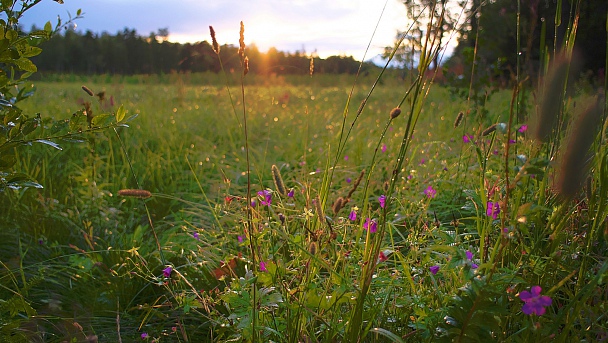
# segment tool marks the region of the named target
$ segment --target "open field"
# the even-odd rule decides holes
[[[529,137],[528,119],[510,118],[511,91],[490,92],[486,101],[471,104],[445,87],[432,87],[417,118],[409,113],[409,99],[402,104],[403,114],[391,120],[390,111],[400,103],[412,81],[391,78],[377,86],[358,118],[356,112],[374,80],[368,77],[356,83],[344,118],[352,80],[331,80],[316,76],[297,79],[295,84],[282,80],[244,86],[244,108],[240,86],[207,85],[174,75],[163,82],[114,82],[110,79],[36,82],[37,94],[20,105],[26,112],[57,120],[70,117],[88,101],[94,114],[115,112],[119,105],[138,117],[127,123],[130,127],[83,135],[80,143],[57,140],[63,151],[41,144],[20,153],[17,167],[44,185],[44,189],[26,189],[3,196],[0,239],[3,267],[0,277],[3,298],[13,300],[15,311],[33,315],[13,319],[23,337],[45,341],[80,340],[96,335],[100,341],[134,340],[203,341],[249,340],[253,321],[262,341],[347,341],[353,313],[357,311],[366,268],[375,266],[369,294],[361,303],[364,312],[360,328],[368,331],[366,342],[455,340],[529,341],[557,334],[592,341],[606,338],[606,293],[602,277],[606,271],[604,224],[606,180],[600,169],[605,163],[606,149],[598,146],[587,193],[576,194],[576,201],[561,201],[553,191],[558,168],[547,160],[546,149]],[[538,287],[553,300],[542,316],[522,312],[521,293]],[[140,188],[152,193],[147,199],[120,196],[118,190]],[[400,153],[411,117],[417,122],[405,156]],[[248,185],[243,113],[246,111],[251,180]],[[81,86],[104,93],[104,100],[86,95]],[[400,156],[405,157],[393,186],[390,180]],[[280,170],[284,191],[273,178],[272,164]],[[530,93],[519,110],[534,112]],[[506,123],[484,137],[480,133],[495,123]],[[454,123],[459,111],[469,112],[455,129]],[[12,291],[24,295],[23,301],[10,297]],[[246,203],[248,186],[255,205]],[[339,144],[352,126],[345,145]],[[46,126],[39,135],[53,130]]]

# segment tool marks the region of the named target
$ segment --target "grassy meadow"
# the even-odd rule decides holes
[[[231,79],[229,92],[219,77],[206,82],[204,75],[170,75],[164,79],[66,78],[36,82],[37,94],[20,105],[26,112],[40,112],[43,118],[68,119],[88,102],[93,113],[114,113],[120,104],[135,118],[122,127],[56,141],[63,151],[39,143],[19,154],[18,167],[45,186],[41,189],[28,188],[8,193],[1,199],[3,211],[0,234],[3,335],[15,341],[184,341],[229,341],[342,342],[357,336],[368,342],[470,341],[595,340],[606,339],[605,238],[606,149],[598,145],[585,192],[566,202],[554,194],[560,167],[549,161],[549,149],[531,138],[527,123],[512,116],[511,90],[492,91],[484,101],[469,103],[450,87],[432,86],[416,115],[405,110],[420,103],[404,97],[414,80],[387,76],[359,110],[375,79],[360,78],[351,90],[355,78],[330,79],[324,76],[244,82],[244,107],[240,85]],[[125,189],[149,190],[143,199],[118,192]],[[48,137],[56,123],[49,122],[38,135]],[[521,102],[521,112],[534,111],[534,102]],[[247,118],[248,147],[245,143],[243,111]],[[90,97],[81,87],[105,94]],[[405,112],[396,117],[393,108],[400,106]],[[455,128],[458,112],[466,113]],[[585,94],[574,97],[583,104]],[[481,133],[495,123],[494,131]]]

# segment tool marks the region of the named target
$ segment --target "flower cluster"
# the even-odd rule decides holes
[[[433,187],[429,185],[424,191],[424,194],[429,198],[433,198],[435,197],[437,192],[436,191]]]
[[[364,229],[369,230],[370,233],[374,233],[377,232],[377,221],[374,219],[366,218],[366,219],[363,226]]]
[[[272,202],[272,195],[270,191],[268,190],[263,190],[258,192],[257,191],[257,195],[261,197],[260,204],[266,206],[270,206]]]
[[[539,286],[533,286],[530,292],[526,291],[520,292],[519,297],[524,303],[522,308],[522,312],[528,315],[534,314],[539,315],[543,315],[546,311],[545,307],[551,306],[552,301],[551,297],[546,296],[541,296],[540,294],[543,289]]]
[[[494,202],[488,201],[487,204],[486,215],[493,218],[493,219],[497,219],[500,212],[500,207],[498,202]]]
[[[385,195],[381,195],[378,199],[381,208],[385,208],[386,201],[386,197]]]

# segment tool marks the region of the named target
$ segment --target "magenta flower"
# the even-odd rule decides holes
[[[145,332],[141,334],[141,338],[142,340],[146,340],[149,336],[147,332]]]
[[[349,157],[348,155],[345,155],[344,158],[345,161],[348,161]]]
[[[355,221],[357,217],[356,211],[353,209],[353,211],[352,209],[349,215],[348,218],[350,221]]]
[[[163,269],[163,276],[167,278],[169,278],[171,275],[172,271],[172,267],[170,266],[166,267],[168,268]]]
[[[379,203],[380,203],[380,207],[383,208],[385,207],[386,200],[386,196],[385,195],[381,195],[378,199]]]
[[[268,271],[266,267],[266,263],[264,261],[260,261],[259,268],[261,272],[266,272]]]
[[[419,163],[419,165],[424,165],[425,163],[426,162],[424,158],[422,158]]]
[[[437,192],[433,188],[433,187],[429,185],[424,191],[424,194],[429,198],[433,198],[435,197]]]
[[[463,142],[465,143],[469,143],[473,140],[473,136],[471,135],[463,135]]]
[[[369,229],[370,233],[376,233],[377,231],[377,222],[375,219],[373,220],[369,218],[366,218],[366,219],[363,226],[365,230]]]
[[[386,144],[383,144],[381,148],[381,150],[384,154],[387,150],[387,148]]]
[[[434,275],[436,275],[440,268],[440,266],[439,265],[436,265],[429,267],[429,271]]]
[[[498,215],[500,212],[500,207],[498,202],[494,202],[488,201],[487,204],[486,215],[493,218],[493,219],[497,219]]]
[[[200,240],[200,238],[198,232],[194,232],[193,235],[193,236],[196,240]]]
[[[520,127],[517,131],[521,133],[523,133],[527,131],[528,127],[528,125],[525,125],[525,124],[521,126]]]
[[[239,235],[237,237],[238,242],[241,243],[243,242],[243,236]]]
[[[544,314],[546,310],[545,307],[551,306],[552,300],[549,296],[541,296],[540,294],[543,289],[539,286],[533,286],[530,292],[526,291],[520,291],[519,298],[525,303],[522,308],[522,312],[528,315],[535,314],[540,316]]]
[[[266,190],[263,190],[256,193],[263,198],[259,201],[261,205],[270,206],[272,202],[272,195],[270,191]]]
[[[290,190],[287,195],[288,197],[293,198],[294,196],[294,190],[293,188],[291,189]]]
[[[477,264],[472,262],[473,257],[473,253],[471,251],[467,250],[465,253],[466,257],[470,262],[471,260],[471,268],[473,269],[477,269],[478,267],[478,265]]]
[[[352,179],[348,177],[347,176],[346,181],[347,183],[351,183]]]

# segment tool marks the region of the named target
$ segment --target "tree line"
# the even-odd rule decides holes
[[[409,19],[415,23],[407,32],[407,38],[397,56],[404,65],[413,64],[425,39],[429,36],[440,45],[449,36],[457,37],[458,44],[451,56],[443,65],[444,69],[472,70],[474,64],[477,77],[512,79],[518,69],[529,76],[534,75],[544,67],[546,56],[557,55],[564,45],[573,43],[575,52],[582,71],[595,78],[602,80],[605,74],[606,58],[607,24],[608,0],[528,0],[524,1],[504,0],[485,1],[481,0],[464,1],[456,0],[401,0],[406,7]],[[577,35],[569,38],[566,34],[571,27]],[[432,67],[436,67],[439,61],[434,61]],[[392,51],[388,48],[385,56]]]
[[[49,40],[40,45],[43,51],[40,55],[32,59],[40,72],[86,74],[121,74],[125,75],[179,72],[218,72],[222,69],[219,60],[208,41],[181,44],[167,41],[168,29],[161,29],[146,36],[139,35],[135,29],[126,28],[114,34],[104,32],[100,34],[87,31],[83,33],[70,29],[55,35]],[[249,59],[250,72],[263,75],[306,74],[310,71],[310,56],[303,52],[288,53],[271,48],[265,53],[260,51],[254,44],[247,48],[246,53]],[[331,56],[325,59],[314,57],[314,73],[355,74],[361,64],[352,57],[340,56]],[[237,53],[239,47],[232,45],[223,45],[220,49],[220,55],[225,71],[238,70],[240,64]],[[367,61],[363,66],[364,70],[374,66]]]

